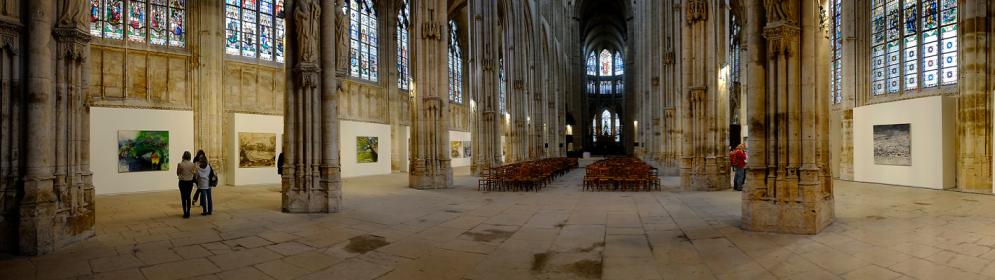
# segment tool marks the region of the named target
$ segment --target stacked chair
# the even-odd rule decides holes
[[[578,160],[575,158],[551,158],[545,159],[515,163],[489,169],[485,170],[480,174],[481,178],[478,182],[478,191],[539,191],[544,188],[557,177],[561,176],[571,170],[578,167]]]
[[[583,191],[657,191],[661,190],[657,169],[638,159],[626,157],[627,158],[612,158],[598,161],[586,167],[586,173],[583,182]]]

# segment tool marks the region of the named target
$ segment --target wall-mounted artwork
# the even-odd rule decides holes
[[[470,158],[472,157],[472,142],[470,141],[463,141],[463,157]]]
[[[884,165],[911,166],[911,143],[910,124],[892,124],[890,125],[873,125],[873,132],[874,161],[876,165]]]
[[[378,137],[359,136],[356,141],[357,145],[357,163],[374,163],[378,162]]]
[[[451,158],[455,159],[456,158],[462,158],[461,153],[463,152],[462,147],[462,142],[458,141],[451,141]]]
[[[169,131],[122,130],[118,132],[118,172],[121,173],[153,171],[164,171],[169,170]]]
[[[239,132],[239,168],[260,168],[275,167],[276,163],[276,134],[270,133],[255,133]]]

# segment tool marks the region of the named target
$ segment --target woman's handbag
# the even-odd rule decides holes
[[[209,179],[209,186],[212,187],[212,188],[217,186],[218,184],[218,178],[215,173],[212,167],[210,172]]]

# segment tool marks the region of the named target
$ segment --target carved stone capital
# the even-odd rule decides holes
[[[703,21],[706,21],[708,17],[708,13],[707,4],[706,0],[689,0],[687,6],[687,20],[689,24],[692,24]]]
[[[301,88],[315,88],[319,85],[321,69],[318,65],[309,63],[303,63],[294,68],[294,70],[298,75]]]
[[[23,26],[19,23],[2,20],[0,20],[0,48],[4,49],[12,54],[18,54],[20,50],[19,45],[19,39]]]
[[[429,40],[433,40],[442,41],[443,39],[444,32],[447,28],[447,25],[443,23],[432,21],[422,23],[422,30],[421,34],[423,39]]]
[[[794,52],[793,46],[797,45],[798,37],[800,31],[799,27],[789,22],[782,22],[784,21],[771,24],[764,28],[763,35],[767,40],[768,44],[768,53],[770,57],[776,57],[780,55],[791,56]]]
[[[705,96],[707,92],[707,88],[705,87],[691,87],[690,90],[690,98],[692,103],[696,103],[705,101]]]
[[[86,58],[86,51],[88,50],[91,39],[91,35],[84,31],[71,27],[67,27],[63,28],[58,28],[54,29],[53,34],[58,44],[59,55],[69,60],[76,61],[84,61]],[[6,41],[6,36],[3,36],[2,40]],[[7,41],[2,43],[6,45]]]

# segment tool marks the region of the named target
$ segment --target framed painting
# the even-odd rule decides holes
[[[357,149],[357,163],[374,163],[378,162],[378,137],[363,136],[359,136],[356,141]]]
[[[169,131],[127,130],[120,130],[118,133],[118,173],[142,172],[163,171],[169,170]]]
[[[239,132],[239,168],[268,168],[276,166],[276,134],[270,133],[259,133]]]

